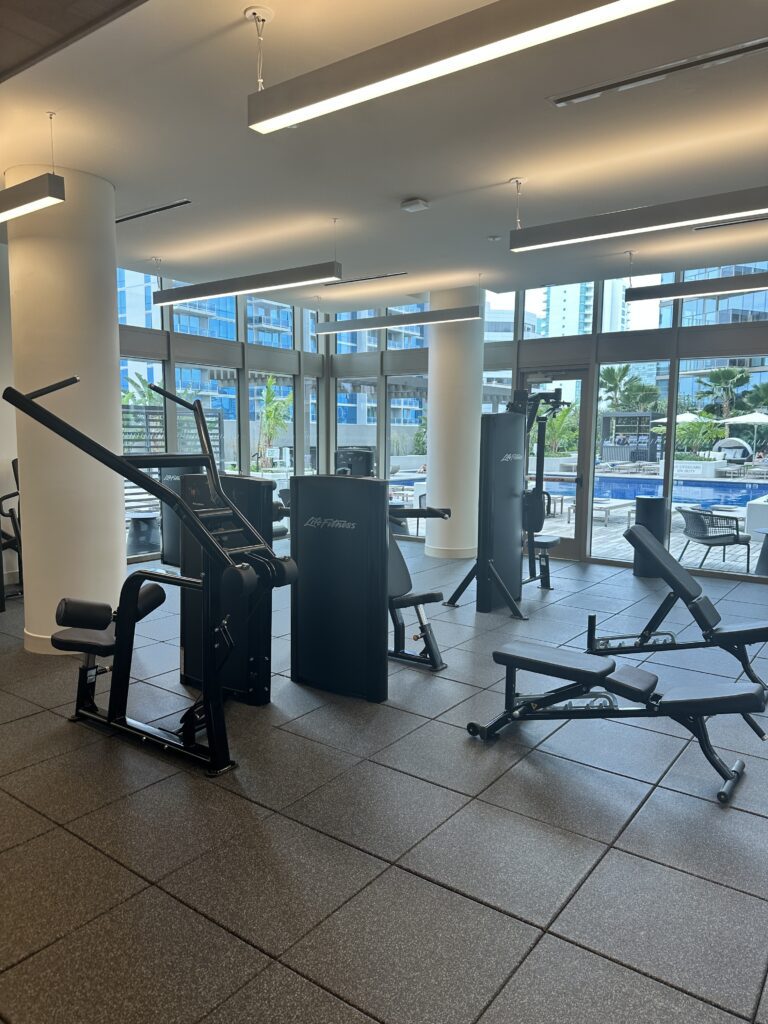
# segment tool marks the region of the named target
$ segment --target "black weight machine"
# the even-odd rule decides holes
[[[157,387],[157,392],[191,409],[194,414],[211,492],[210,507],[193,509],[179,495],[40,405],[37,399],[79,382],[75,376],[24,395],[10,386],[3,391],[4,399],[47,429],[169,506],[200,545],[204,557],[200,579],[145,570],[133,572],[123,584],[117,609],[101,603],[64,598],[57,609],[57,623],[65,628],[50,639],[55,648],[85,656],[79,672],[74,718],[89,721],[182,755],[217,775],[236,766],[230,757],[224,712],[222,670],[236,643],[247,643],[248,631],[235,638],[229,626],[244,608],[256,608],[260,597],[274,588],[291,584],[297,577],[295,562],[278,557],[223,492],[200,400],[188,404]],[[202,674],[200,699],[182,714],[178,730],[172,731],[127,717],[131,665],[136,623],[166,600],[161,584],[195,592],[201,595]],[[96,702],[95,686],[98,676],[111,670],[97,663],[97,658],[113,657],[107,710],[100,709]],[[205,743],[197,740],[200,732],[205,733]]]

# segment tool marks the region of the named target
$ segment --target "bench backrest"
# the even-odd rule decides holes
[[[666,582],[675,595],[688,606],[701,597],[703,591],[700,585],[646,528],[640,525],[634,525],[624,533],[624,537],[636,551],[642,552],[653,565],[655,575]]]
[[[411,592],[413,586],[412,579],[403,555],[396,539],[391,525],[389,525],[388,570],[388,594],[389,598],[401,597]]]

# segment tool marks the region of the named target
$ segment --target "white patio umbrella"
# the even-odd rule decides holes
[[[753,425],[754,429],[753,442],[753,451],[756,451],[756,438],[758,426],[764,426],[768,425],[768,414],[758,411],[717,421],[719,422],[730,425],[745,425],[743,426]]]
[[[696,414],[689,412],[685,412],[678,415],[675,421],[677,425],[683,424],[705,422],[705,418],[697,416]],[[666,424],[667,420],[666,417],[651,421],[656,424]]]

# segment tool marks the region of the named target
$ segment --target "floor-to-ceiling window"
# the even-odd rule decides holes
[[[387,377],[387,431],[389,462],[390,498],[393,502],[416,508],[426,504],[427,474],[427,376],[422,374]],[[408,523],[408,531],[417,535],[423,535],[423,525],[414,520]]]
[[[234,341],[237,339],[236,301],[234,295],[212,299],[190,299],[173,305],[173,328],[175,332]],[[184,286],[184,282],[174,281],[173,286]]]
[[[313,475],[318,472],[319,463],[318,440],[318,379],[314,377],[305,377],[304,382],[304,474]]]
[[[117,268],[117,279],[118,324],[150,328],[161,328],[161,307],[152,304],[152,291],[158,289],[157,278],[152,275],[122,268]]]
[[[523,338],[548,338],[588,334],[592,332],[595,284],[591,281],[578,283],[551,286],[527,290],[525,296]]]
[[[161,453],[166,452],[166,430],[164,400],[150,388],[151,383],[163,386],[163,364],[158,361],[122,358],[120,362],[120,377],[123,450],[126,455]],[[154,555],[160,548],[160,502],[129,480],[124,480],[124,488],[128,554],[132,557],[139,555]],[[149,474],[156,478],[160,475],[151,469]]]
[[[372,453],[373,471],[377,471],[376,447],[377,427],[377,378],[339,378],[336,383],[336,450],[351,448],[366,449]]]
[[[246,338],[248,343],[283,349],[291,349],[294,345],[294,312],[292,306],[268,300],[260,295],[247,296],[246,309]]]
[[[662,273],[607,280],[603,282],[603,300],[602,331],[606,333],[668,328],[673,326],[673,300],[647,299],[630,302],[626,302],[626,289],[632,287],[642,287],[673,283],[675,278],[674,273]]]
[[[515,292],[501,293],[486,292],[484,330],[484,339],[486,343],[511,342],[514,337],[514,328],[516,301],[516,296]]]
[[[730,324],[768,320],[768,291],[749,292],[749,275],[757,273],[765,273],[768,269],[768,261],[756,261],[749,263],[740,263],[684,271],[683,281],[702,281],[722,278],[743,277],[745,292],[739,294],[690,298],[682,301],[681,323],[683,327],[696,327],[720,324]]]
[[[295,473],[294,392],[294,377],[249,370],[250,469],[253,474],[274,480],[278,490],[288,490],[290,477]]]
[[[237,406],[237,371],[229,368],[186,364],[177,364],[175,379],[176,393],[188,401],[199,399],[202,403],[213,449],[220,469],[226,472],[237,472],[239,468],[239,440]],[[178,449],[180,453],[196,453],[201,450],[192,412],[177,406]]]
[[[381,331],[373,330],[361,330],[362,331],[340,333],[336,335],[336,350],[338,354],[374,351],[378,350]],[[373,309],[368,309],[352,312],[341,312],[336,314],[335,321],[351,321],[373,317],[377,315],[377,311]]]
[[[390,328],[386,332],[386,345],[388,349],[402,349],[423,348],[426,344],[425,325],[414,325]],[[397,315],[424,311],[428,309],[428,303],[414,303],[405,305],[390,307],[386,310],[387,315]]]

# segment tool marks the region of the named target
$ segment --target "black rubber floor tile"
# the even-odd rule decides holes
[[[653,665],[664,665],[734,679],[741,673],[741,666],[733,656],[720,648],[708,647],[688,650],[665,650],[648,658],[647,667],[650,671],[654,671]],[[678,639],[682,642],[701,640],[701,632],[697,625],[689,630],[685,630],[678,634]],[[748,653],[754,656],[758,649],[748,649]]]
[[[441,676],[481,688],[487,687],[503,678],[505,673],[502,667],[493,662],[491,643],[479,644],[482,649],[480,653],[460,648],[453,648],[446,652],[446,668],[440,672]],[[479,643],[479,638],[474,642]]]
[[[487,641],[489,654],[498,649],[517,640],[537,640],[545,643],[557,645],[566,643],[571,639],[584,631],[586,627],[586,614],[580,615],[578,611],[572,609],[574,616],[557,617],[558,603],[546,611],[532,616],[527,620],[510,619],[508,624],[494,631],[483,635]]]
[[[541,744],[541,749],[582,763],[650,783],[657,782],[686,744],[683,740],[648,730],[629,727],[610,721],[596,719],[569,722]]]
[[[271,681],[271,699],[269,705],[253,706],[231,702],[226,709],[228,726],[233,736],[245,734],[257,724],[266,724],[277,726],[302,716],[328,703],[328,695],[322,691],[297,684],[285,676],[274,674]]]
[[[370,755],[424,724],[424,718],[393,708],[360,700],[344,700],[330,703],[286,724],[285,730],[362,757]]]
[[[504,695],[494,687],[476,693],[464,702],[455,706],[439,717],[439,721],[463,728],[471,721],[484,724],[501,714],[504,708]],[[503,731],[502,736],[508,738],[515,739],[524,745],[532,747],[545,739],[564,724],[561,719],[550,721],[523,721],[512,723]],[[541,688],[546,688],[545,682]]]
[[[278,815],[274,815],[265,821],[252,823],[229,840],[164,879],[161,884],[164,889],[207,917],[273,956],[279,955],[384,870],[385,862]]]
[[[473,738],[463,729],[439,722],[429,722],[421,728],[371,757],[374,761],[470,796],[476,795],[525,755],[531,747],[515,739],[503,736],[491,743],[484,743]]]
[[[478,689],[467,684],[452,680],[423,669],[405,667],[402,671],[391,677],[389,681],[387,705],[416,714],[432,718],[439,715],[477,693]]]
[[[728,1010],[749,1017],[754,1013],[763,983],[768,957],[768,904],[756,898],[670,868],[614,850],[597,867],[552,926],[553,932]]]
[[[180,617],[175,615],[167,615],[161,618],[150,617],[136,624],[136,634],[156,641],[178,641],[180,628]]]
[[[423,876],[540,926],[546,926],[606,849],[603,844],[490,804],[473,801],[428,836],[406,855],[399,863]]]
[[[470,1024],[527,952],[538,934],[536,929],[395,868],[386,872],[294,947],[285,957],[286,962],[344,999],[387,1024]]]
[[[281,964],[274,964],[259,974],[256,978],[204,1020],[201,1024],[297,1024],[373,1024],[371,1019]]]
[[[758,1024],[768,1024],[768,983],[765,988],[761,1002],[758,1011],[756,1021],[757,1019]]]
[[[152,722],[169,715],[175,715],[180,716],[195,700],[178,693],[174,693],[168,690],[143,681],[136,681],[130,685],[129,690],[127,711],[128,717],[144,722]]]
[[[738,1019],[649,978],[547,934],[540,942],[480,1019],[478,1024],[616,1024],[735,1024]]]
[[[181,763],[152,750],[114,738],[109,738],[0,778],[0,786],[6,791],[57,822],[64,823],[178,772]]]
[[[279,729],[259,728],[246,736],[235,735],[232,740],[231,749],[238,763],[237,769],[216,779],[217,785],[270,808],[278,810],[294,802],[355,765],[359,759],[355,756]]]
[[[21,649],[0,655],[0,688],[16,693],[16,687],[25,680],[50,675],[76,678],[80,658],[76,656],[48,654],[34,654]]]
[[[708,731],[713,745],[744,755],[750,754],[756,757],[768,759],[768,742],[761,740],[739,715],[721,715],[708,720]],[[761,718],[760,723],[764,731],[768,733],[768,724]],[[725,755],[726,761],[730,764],[733,758]]]
[[[20,652],[23,648],[23,642],[20,637],[7,632],[0,631],[0,657],[8,654]],[[0,625],[3,625],[3,619],[0,619]]]
[[[0,902],[4,924],[0,932],[0,971],[62,937],[145,887],[145,882],[65,831],[57,828],[0,854]]]
[[[131,665],[131,677],[140,680],[144,680],[173,671],[179,671],[179,648],[173,645],[157,642],[134,652]]]
[[[51,709],[68,701],[74,701],[77,690],[78,662],[69,658],[46,658],[49,671],[35,675],[8,679],[3,686],[5,693],[11,693],[41,707]],[[104,674],[97,678],[96,693],[104,693],[109,687],[111,676]]]
[[[768,860],[765,855],[768,845],[768,819],[668,790],[657,789],[617,841],[617,846],[625,850],[743,891],[768,900]]]
[[[87,841],[146,878],[156,880],[195,858],[242,827],[249,819],[266,816],[269,812],[208,782],[182,772],[101,808],[70,823],[69,828]]]
[[[45,818],[5,793],[0,792],[0,851],[4,850],[22,843],[53,828],[53,824]]]
[[[615,614],[628,608],[637,601],[635,596],[630,593],[619,594],[620,588],[614,588],[614,593],[601,593],[595,588],[589,588],[581,592],[574,593],[563,598],[558,604],[558,608],[567,608],[583,610],[584,615],[594,612],[602,612],[610,614]]]
[[[0,724],[16,720],[32,714],[40,713],[40,706],[5,691],[0,691]]]
[[[5,774],[98,741],[102,736],[93,729],[80,723],[71,723],[61,716],[48,711],[42,711],[35,715],[25,717],[0,726],[0,775]]]
[[[268,958],[158,890],[149,889],[0,976],[0,1013],[19,1024],[59,1024],[63,1022],[86,1024],[146,1024],[157,1021],[166,1024],[183,1024],[200,1019],[269,964]]]
[[[660,783],[663,787],[714,801],[722,781],[705,759],[697,743],[692,743],[670,769]],[[741,755],[741,759],[745,761],[746,769],[730,800],[729,807],[748,811],[768,817],[768,759]],[[716,748],[718,753],[730,767],[739,755],[723,748]]]
[[[533,751],[501,777],[480,795],[480,799],[604,842],[612,841],[651,789],[650,785],[537,751]]]
[[[365,762],[286,809],[284,813],[295,819],[388,860],[396,859],[466,803],[466,798],[459,794],[376,764]]]

